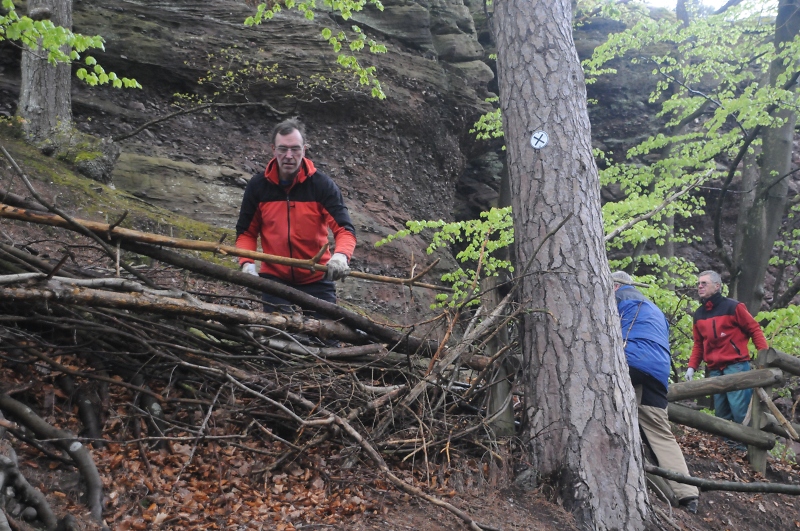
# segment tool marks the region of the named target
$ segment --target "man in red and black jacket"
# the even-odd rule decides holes
[[[335,252],[325,251],[318,263],[327,266],[327,273],[264,262],[258,272],[252,259],[240,257],[240,264],[244,272],[277,281],[328,302],[336,303],[335,281],[344,278],[349,272],[349,262],[356,245],[355,230],[339,189],[330,177],[318,171],[311,160],[305,157],[305,141],[303,127],[297,120],[287,120],[274,127],[271,137],[271,146],[274,157],[268,164],[264,172],[256,174],[246,187],[236,228],[236,247],[256,251],[259,238],[263,253],[297,259],[312,259],[328,242],[328,230],[332,231],[335,241]],[[266,311],[289,311],[291,306],[287,300],[264,293],[263,297]]]
[[[750,370],[750,357],[747,340],[752,339],[758,350],[768,349],[768,345],[759,324],[753,318],[744,304],[732,299],[724,297],[720,294],[721,280],[719,274],[713,271],[705,271],[698,276],[698,289],[701,305],[694,314],[693,336],[694,343],[685,378],[690,381],[701,362],[705,361],[709,371],[709,376],[718,376],[742,372]],[[745,418],[752,394],[751,388],[714,395],[715,416],[741,423]]]

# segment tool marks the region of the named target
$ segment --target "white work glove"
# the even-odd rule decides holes
[[[253,262],[246,262],[242,267],[242,272],[255,276],[259,276],[255,265]]]
[[[339,253],[334,253],[333,255],[326,265],[327,267],[327,272],[325,278],[328,280],[338,280],[342,279],[348,275],[350,271],[346,255]]]
[[[685,375],[684,379],[687,381],[691,381],[695,372],[695,370],[691,368],[688,368],[685,374]]]

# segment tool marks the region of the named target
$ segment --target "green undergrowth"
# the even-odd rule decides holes
[[[42,154],[35,148],[8,134],[0,129],[0,143],[11,155],[43,196],[51,201],[57,193],[56,205],[77,218],[115,224],[127,210],[127,215],[119,227],[179,238],[217,242],[227,233],[224,244],[233,245],[234,241],[230,232],[147,203],[122,190],[118,190],[75,173],[69,166],[60,161]],[[4,174],[0,186],[4,190],[27,196],[28,192],[21,180],[9,171]],[[179,250],[211,262],[236,267],[230,258],[206,252]]]

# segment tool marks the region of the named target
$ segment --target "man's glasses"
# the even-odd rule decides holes
[[[290,152],[294,155],[300,155],[303,151],[303,146],[294,146],[290,147],[284,146],[277,146],[275,149],[276,153],[281,155],[285,155]]]
[[[712,282],[702,281],[697,283],[698,287],[705,286],[713,285],[712,284]]]

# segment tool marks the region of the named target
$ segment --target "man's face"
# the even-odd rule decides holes
[[[700,298],[707,298],[715,294],[721,288],[720,284],[714,283],[710,277],[711,276],[702,276],[698,278],[698,294]]]
[[[276,135],[275,142],[272,146],[273,154],[277,161],[281,180],[290,180],[294,178],[299,170],[301,162],[304,156],[305,145],[302,136],[299,131],[295,130],[286,135]]]

